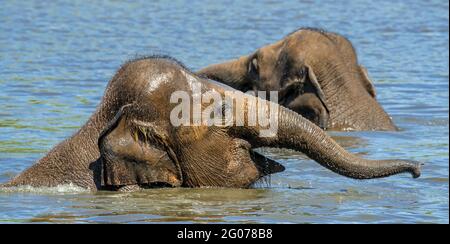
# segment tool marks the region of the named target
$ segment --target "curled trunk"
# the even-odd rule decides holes
[[[262,140],[264,145],[259,144],[254,146],[281,147],[303,152],[310,158],[314,160],[323,166],[341,175],[356,179],[364,179],[379,178],[401,173],[409,173],[415,178],[420,177],[421,167],[421,162],[406,160],[370,160],[362,158],[348,152],[338,144],[322,130],[311,122],[294,112],[281,106],[279,108],[279,127],[277,137]],[[255,140],[255,144],[258,144],[258,140]]]
[[[250,88],[247,79],[246,81],[247,67],[248,56],[244,56],[237,59],[231,60],[223,63],[211,65],[202,69],[197,72],[197,74],[206,78],[221,82],[234,88],[240,90],[244,92]]]

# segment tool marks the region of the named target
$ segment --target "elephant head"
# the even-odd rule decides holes
[[[398,173],[409,172],[415,177],[420,176],[420,164],[414,161],[402,160],[369,160],[358,157],[346,151],[318,127],[297,113],[267,100],[258,100],[258,104],[268,111],[277,111],[278,130],[275,136],[261,137],[261,131],[267,127],[256,124],[250,124],[247,120],[256,109],[254,103],[248,102],[254,97],[228,87],[197,76],[173,60],[162,59],[139,60],[148,64],[138,66],[146,68],[133,71],[141,73],[137,78],[148,84],[142,90],[142,95],[136,98],[134,102],[123,106],[99,137],[98,144],[101,156],[103,183],[105,187],[119,188],[131,185],[147,186],[155,184],[160,185],[195,187],[248,187],[263,176],[285,170],[283,166],[253,151],[256,147],[279,147],[300,151],[323,166],[344,176],[360,179],[384,177]],[[178,112],[174,113],[180,105],[172,100],[172,94],[183,92],[188,93],[189,108],[194,110],[195,88],[203,94],[214,91],[223,99],[227,91],[233,91],[245,106],[242,115],[221,103],[201,103],[201,109],[209,109],[222,115],[231,111],[235,115],[230,123],[226,123],[222,126],[202,123],[198,124],[193,123],[196,113],[189,110],[187,124],[174,124],[172,115],[180,116]],[[240,126],[236,121],[244,121]]]
[[[388,115],[377,101],[375,89],[369,77],[366,69],[358,63],[356,53],[350,41],[340,35],[310,28],[304,28],[290,34],[281,40],[258,49],[252,54],[219,64],[212,65],[198,71],[199,75],[221,82],[245,92],[250,90],[279,91],[279,103],[284,106],[302,115],[322,128],[354,130],[393,130],[397,129]]]

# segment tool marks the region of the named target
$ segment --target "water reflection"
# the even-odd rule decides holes
[[[264,189],[204,189],[165,188],[161,189],[150,189],[129,193],[98,192],[94,196],[90,195],[80,196],[72,199],[72,204],[69,208],[78,209],[81,213],[75,217],[66,213],[61,213],[40,215],[31,219],[30,222],[69,222],[73,221],[92,222],[139,222],[143,221],[160,222],[206,222],[217,221],[222,222],[223,218],[235,216],[243,216],[254,213],[262,212],[263,207],[258,205],[260,201],[265,199],[271,194],[270,190]]]

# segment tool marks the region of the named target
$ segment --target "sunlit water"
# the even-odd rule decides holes
[[[407,174],[382,179],[362,181],[353,180],[335,174],[294,151],[262,150],[265,154],[283,163],[288,169],[271,177],[270,184],[262,183],[254,189],[158,189],[132,193],[88,192],[73,186],[34,189],[27,187],[0,190],[0,222],[125,223],[158,222],[295,223],[449,223],[449,183],[449,122],[448,118],[449,56],[448,1],[404,1],[400,2],[360,0],[349,3],[330,1],[305,1],[301,3],[282,1],[265,1],[258,4],[241,1],[211,2],[173,1],[169,4],[157,1],[130,3],[123,1],[96,1],[95,6],[83,1],[2,1],[0,11],[0,182],[4,182],[31,165],[56,144],[73,133],[85,122],[100,100],[107,82],[122,62],[138,55],[159,53],[172,55],[194,70],[212,63],[250,53],[256,48],[275,41],[301,26],[320,27],[346,35],[356,45],[361,63],[367,67],[378,91],[378,98],[400,128],[401,132],[333,132],[332,136],[349,150],[369,158],[407,158],[426,162],[421,179],[413,179]]]

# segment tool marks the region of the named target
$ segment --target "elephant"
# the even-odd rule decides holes
[[[196,74],[221,82],[244,92],[261,90],[266,91],[278,91],[279,103],[307,118],[323,129],[338,130],[370,130],[393,131],[398,130],[390,117],[377,101],[375,88],[365,67],[358,63],[356,51],[351,42],[341,35],[314,28],[300,28],[274,43],[260,48],[250,55],[208,66],[199,70]]]
[[[61,184],[72,184],[93,190],[117,190],[167,186],[174,187],[225,187],[246,188],[267,175],[283,171],[284,166],[254,151],[258,147],[273,147],[293,149],[302,152],[323,166],[339,174],[356,179],[365,179],[385,177],[400,173],[409,173],[415,178],[420,176],[422,163],[409,160],[370,160],[361,158],[346,151],[316,125],[294,112],[268,100],[259,101],[263,109],[276,108],[278,128],[275,136],[262,137],[260,133],[266,126],[246,122],[252,110],[245,109],[243,115],[237,116],[224,126],[199,124],[195,125],[175,125],[171,116],[178,105],[172,101],[172,94],[183,91],[193,99],[193,86],[199,87],[202,92],[214,91],[222,96],[231,90],[252,109],[253,103],[248,102],[253,97],[220,83],[200,77],[172,58],[163,56],[149,56],[126,62],[116,73],[108,84],[103,98],[97,109],[88,121],[75,135],[59,144],[34,165],[4,185],[7,186],[27,185],[36,186],[55,186]],[[231,109],[223,104],[219,104],[211,110],[220,114],[224,114]],[[241,125],[233,123],[241,119],[245,122]]]

